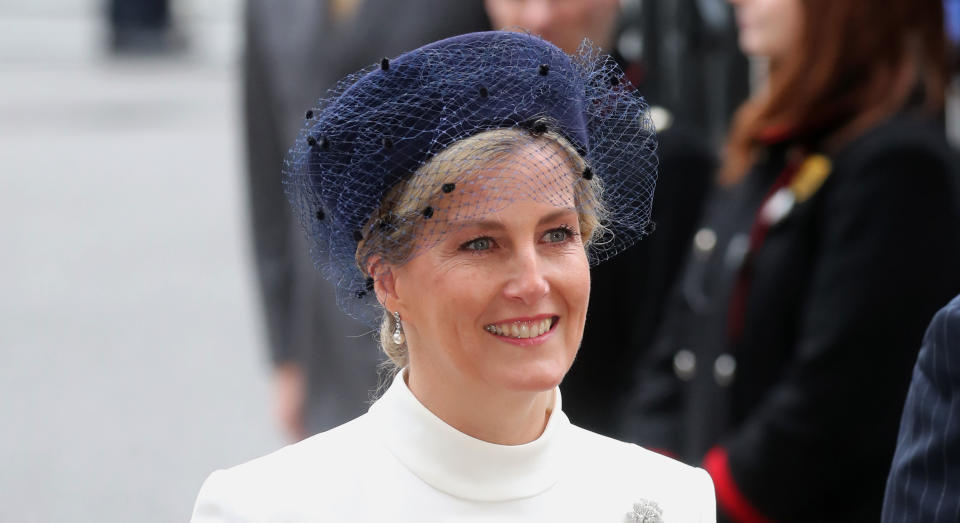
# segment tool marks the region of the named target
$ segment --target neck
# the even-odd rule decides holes
[[[520,445],[537,439],[544,431],[554,403],[554,391],[507,391],[469,380],[448,377],[456,375],[439,369],[426,369],[418,367],[411,358],[410,365],[405,371],[405,380],[410,390],[423,405],[450,426],[474,438],[491,443],[503,445]]]

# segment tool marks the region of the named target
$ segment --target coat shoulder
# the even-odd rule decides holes
[[[333,503],[362,485],[367,475],[383,457],[368,425],[370,421],[365,415],[345,424],[237,466],[216,471],[208,477],[201,488],[194,509],[193,522],[232,521],[235,514],[255,520],[268,520],[282,516],[275,511],[280,507],[299,510],[308,505],[323,507],[323,498],[328,498]]]
[[[364,415],[344,424],[240,465],[234,466],[226,471],[240,481],[260,482],[265,477],[274,478],[286,476],[299,476],[316,471],[316,463],[325,463],[324,475],[328,475],[332,468],[354,466],[369,453],[374,444],[370,436],[369,419]]]
[[[953,170],[957,157],[955,152],[948,143],[941,124],[929,118],[908,114],[901,114],[889,118],[843,146],[836,154],[838,165],[854,170],[864,170],[885,161],[907,158],[916,159],[921,158],[941,164],[945,170]]]
[[[885,121],[844,146],[832,156],[834,172],[826,184],[834,187],[826,192],[834,195],[828,198],[834,209],[846,208],[856,213],[858,208],[865,206],[870,208],[895,202],[917,221],[913,225],[919,227],[930,225],[959,239],[960,230],[954,226],[960,214],[960,158],[947,141],[941,125],[932,120],[900,114]]]
[[[634,444],[624,442],[577,427],[573,427],[573,435],[577,440],[577,444],[589,452],[592,461],[605,465],[609,462],[614,462],[633,467],[641,467],[645,470],[664,477],[685,479],[692,475],[697,473],[698,469],[667,456]]]
[[[634,444],[622,442],[575,426],[571,436],[577,449],[572,472],[580,477],[594,478],[607,489],[617,491],[620,495],[641,507],[654,506],[663,511],[663,521],[715,521],[715,498],[712,479],[703,469],[693,467],[666,456]]]

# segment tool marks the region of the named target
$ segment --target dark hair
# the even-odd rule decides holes
[[[778,62],[770,64],[769,89],[745,102],[736,113],[729,135],[725,160],[720,173],[721,183],[732,183],[741,179],[752,162],[761,132],[769,128],[788,129],[792,136],[801,137],[830,129],[825,138],[834,146],[852,139],[874,124],[902,108],[919,86],[926,109],[936,111],[943,107],[947,75],[947,49],[941,0],[800,0],[803,13],[802,31],[797,49]]]

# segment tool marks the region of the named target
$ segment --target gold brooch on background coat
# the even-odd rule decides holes
[[[792,211],[795,205],[805,202],[818,190],[830,174],[832,168],[830,160],[826,156],[815,154],[807,157],[799,167],[793,178],[787,186],[781,188],[766,200],[761,209],[760,218],[766,225],[771,226],[780,222]]]
[[[647,500],[643,500],[633,504],[633,511],[626,514],[626,519],[627,523],[663,523],[662,514],[662,510],[657,503]]]

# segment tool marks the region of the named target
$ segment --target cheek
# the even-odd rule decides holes
[[[419,301],[417,307],[422,311],[424,324],[432,325],[434,330],[440,330],[448,332],[452,329],[462,329],[472,332],[473,319],[479,316],[496,292],[493,282],[494,277],[475,264],[465,263],[446,264],[442,263],[425,263],[408,283],[413,282],[413,290]]]
[[[495,273],[488,273],[475,267],[465,267],[464,269],[448,273],[445,277],[444,291],[449,293],[448,310],[444,312],[448,317],[457,319],[456,323],[472,332],[476,320],[496,297],[498,288]]]
[[[570,313],[579,316],[584,316],[588,304],[590,291],[590,278],[589,265],[585,255],[574,255],[564,265],[558,275],[556,282],[557,290],[570,309]]]

